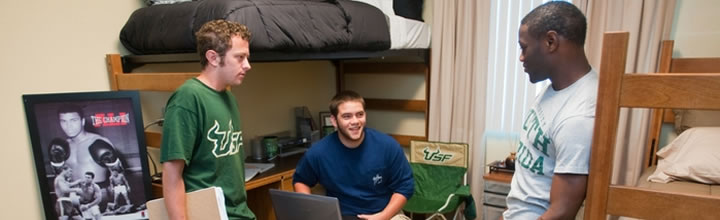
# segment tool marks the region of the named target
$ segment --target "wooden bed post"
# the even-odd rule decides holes
[[[619,117],[619,101],[621,82],[620,78],[625,74],[625,66],[627,54],[627,49],[629,33],[625,32],[609,32],[604,34],[599,79],[598,94],[597,99],[598,103],[596,111],[590,163],[591,172],[589,174],[585,212],[585,219],[605,219],[607,210],[607,201],[610,182],[612,174],[614,150],[616,141],[617,125]]]
[[[120,55],[118,54],[107,54],[106,57],[106,63],[109,75],[109,78],[111,90],[116,91],[118,90],[118,87],[117,76],[123,74],[122,64],[122,60]]]
[[[645,156],[643,165],[645,169],[656,164],[657,164],[657,157],[655,154],[660,146],[659,143],[662,126],[666,114],[671,114],[668,109],[656,108],[652,110],[645,151]],[[659,63],[657,70],[658,73],[670,73],[672,57],[672,53],[674,41],[670,40],[666,40],[661,42],[660,56],[658,61]]]

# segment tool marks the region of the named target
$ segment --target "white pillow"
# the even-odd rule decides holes
[[[352,1],[362,2],[373,6],[381,10],[387,16],[395,15],[394,9],[393,6],[393,1],[391,0],[354,0]]]
[[[654,174],[648,178],[649,181],[658,182],[667,182],[678,179],[695,181],[707,184],[720,184],[720,127],[695,127],[685,131],[664,148],[656,153],[661,159],[658,163],[658,167]]]

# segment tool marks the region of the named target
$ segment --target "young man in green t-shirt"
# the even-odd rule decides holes
[[[196,33],[197,49],[203,69],[199,77],[188,80],[170,97],[166,109],[161,152],[161,161],[163,165],[163,192],[167,209],[170,219],[186,219],[186,206],[185,193],[213,186],[221,187],[224,193],[227,212],[229,219],[255,219],[254,215],[247,206],[247,198],[244,186],[244,153],[242,139],[241,123],[235,96],[226,88],[241,84],[246,74],[251,68],[248,60],[250,33],[246,26],[230,21],[216,20],[207,23]]]

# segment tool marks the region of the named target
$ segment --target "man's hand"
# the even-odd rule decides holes
[[[294,188],[295,192],[307,194],[311,194],[311,190],[310,187],[305,184],[300,182],[296,182],[294,185]]]
[[[362,214],[356,216],[360,219],[373,220],[388,220],[393,217],[391,216],[386,216],[381,212],[380,213],[372,214],[373,215],[366,214]]]

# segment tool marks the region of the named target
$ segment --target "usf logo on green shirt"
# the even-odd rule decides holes
[[[242,131],[233,132],[233,126],[232,121],[229,121],[227,130],[221,130],[220,126],[217,120],[215,120],[213,127],[210,128],[207,133],[207,139],[214,144],[212,154],[217,158],[236,154],[242,146]]]
[[[534,109],[531,110],[523,124],[522,128],[525,133],[525,139],[533,145],[531,146],[526,146],[523,141],[521,141],[518,149],[518,163],[524,168],[536,174],[543,175],[543,165],[545,157],[548,156],[548,146],[552,140],[547,137],[547,133],[541,128],[539,119]],[[534,148],[536,150],[529,149],[528,147]]]

